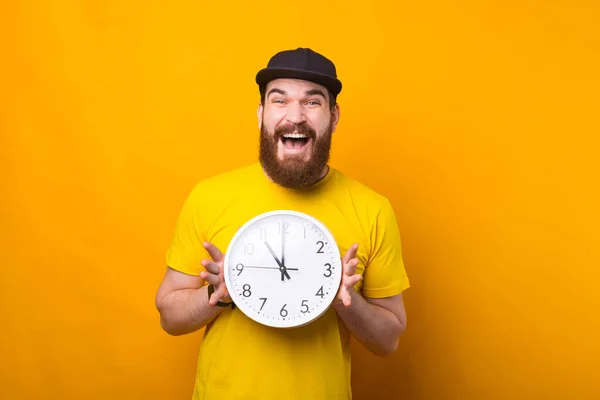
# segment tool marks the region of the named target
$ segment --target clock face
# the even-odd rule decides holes
[[[255,217],[242,226],[234,236],[225,255],[224,270],[225,283],[232,299],[240,310],[253,320],[268,326],[284,328],[296,327],[310,323],[323,314],[336,296],[341,280],[342,268],[339,250],[333,236],[321,222],[310,216],[296,211],[280,210],[265,213]]]

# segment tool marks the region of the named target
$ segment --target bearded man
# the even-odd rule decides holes
[[[350,340],[352,336],[373,353],[381,356],[393,353],[406,326],[406,314],[401,294],[410,286],[402,256],[400,236],[394,211],[388,199],[329,165],[331,141],[340,118],[340,107],[336,99],[342,88],[335,65],[327,58],[307,47],[278,52],[256,76],[260,97],[257,113],[259,132],[259,159],[254,163],[204,179],[192,189],[181,210],[166,258],[167,270],[155,297],[162,328],[171,335],[182,335],[205,329],[197,366],[193,399],[324,400],[351,399],[350,358]],[[294,210],[308,214],[323,223],[334,236],[342,258],[342,278],[336,298],[326,312],[309,324],[291,329],[283,329],[265,326],[244,315],[231,300],[223,275],[224,253],[236,232],[245,222],[262,213],[279,209]]]

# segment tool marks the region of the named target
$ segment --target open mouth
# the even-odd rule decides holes
[[[304,134],[298,133],[291,133],[282,135],[280,139],[282,143],[286,149],[294,149],[296,150],[304,148],[311,140],[309,136]]]

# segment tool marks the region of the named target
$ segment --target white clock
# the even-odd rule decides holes
[[[340,253],[334,237],[325,225],[312,216],[300,212],[288,210],[276,210],[261,214],[249,220],[236,232],[227,249],[224,262],[224,279],[230,295],[236,306],[247,316],[257,322],[271,327],[286,328],[298,327],[312,322],[318,318],[329,308],[338,291],[342,275],[342,269]]]

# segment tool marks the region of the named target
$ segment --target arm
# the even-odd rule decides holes
[[[194,276],[185,274],[168,267],[162,282],[158,290],[156,297],[156,306],[160,314],[160,320],[161,326],[165,331],[171,335],[181,335],[193,332],[202,328],[218,315],[223,308],[210,306],[208,302],[208,297],[207,286],[202,284],[202,279],[198,276]]]
[[[227,302],[231,301],[225,285],[222,271],[223,255],[215,246],[206,242],[205,246],[213,260],[202,259],[202,264],[206,269],[198,276],[185,274],[174,269],[168,268],[156,294],[156,306],[160,314],[160,322],[163,329],[171,335],[181,335],[193,332],[205,326],[226,308],[215,306],[218,301],[222,299]],[[209,301],[208,294],[208,286],[203,284],[204,279],[216,288]]]
[[[345,306],[341,300],[334,302],[334,306],[338,314],[354,337],[375,355],[382,356],[388,355],[394,352],[398,345],[399,338],[406,328],[406,315],[402,297],[402,294],[390,297],[378,299],[370,298],[364,298],[350,287],[348,291],[351,300],[349,306]]]

